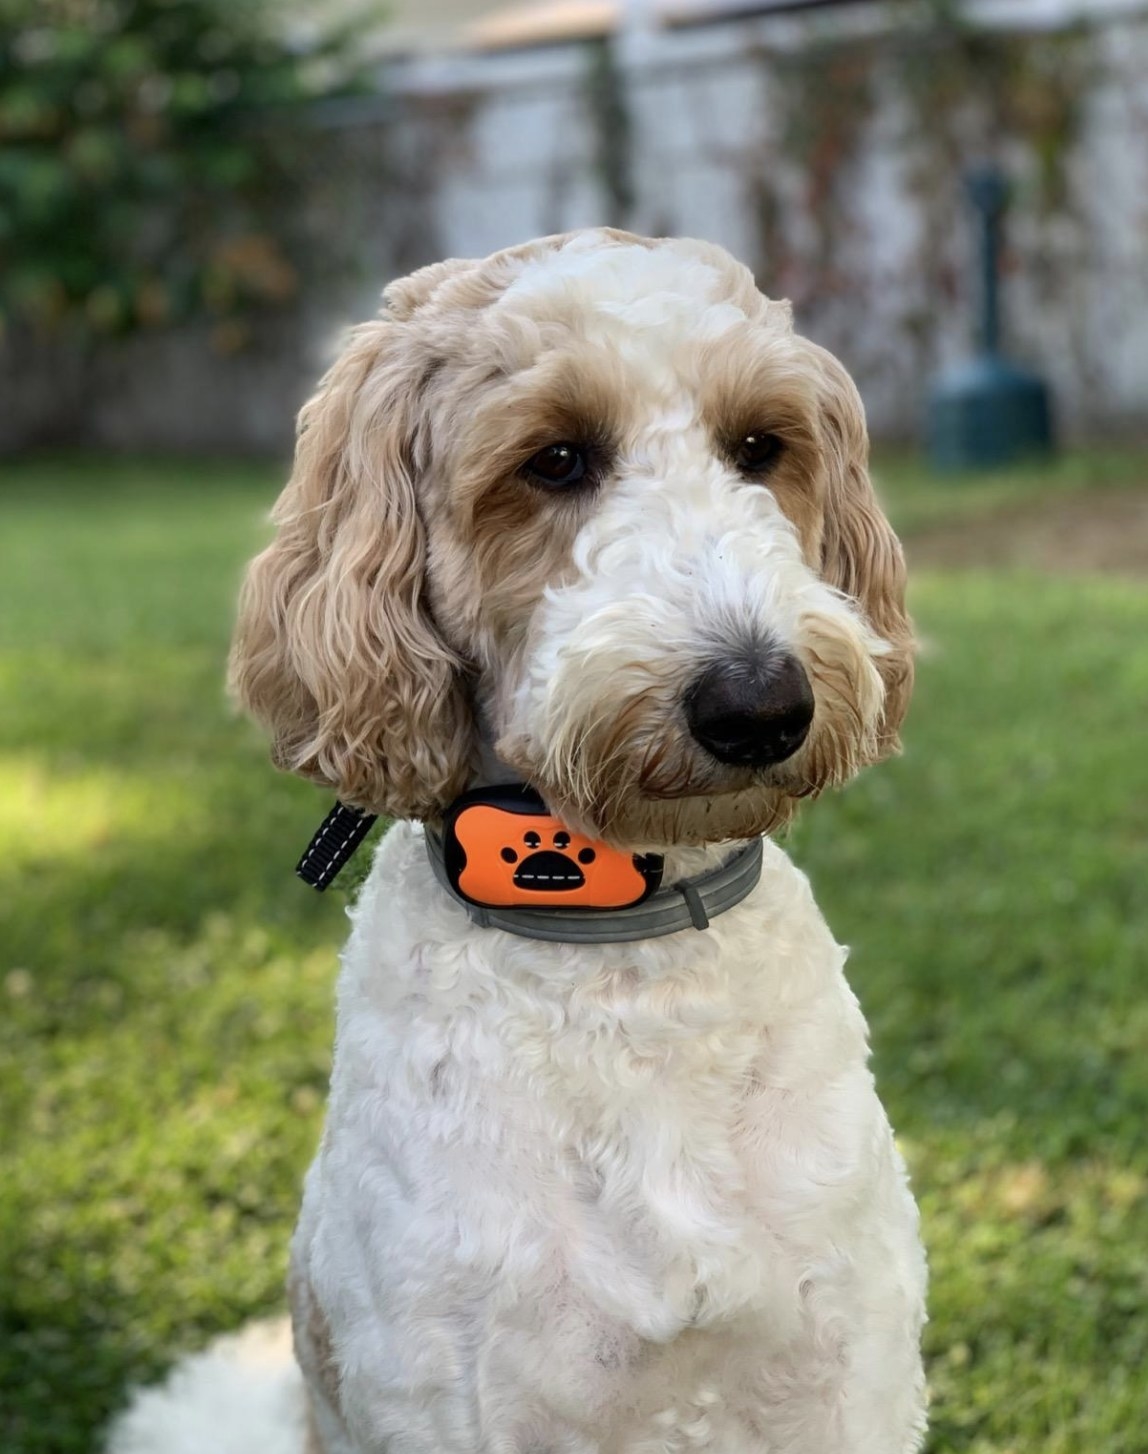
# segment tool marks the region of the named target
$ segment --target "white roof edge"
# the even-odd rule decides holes
[[[748,0],[743,14],[725,12],[708,22],[650,28],[639,52],[622,53],[622,63],[640,71],[700,63],[714,63],[743,50],[748,41],[768,42],[770,48],[798,50],[807,41],[811,24],[817,24],[822,35],[827,14],[834,13],[841,37],[870,37],[903,22],[904,9],[888,0],[842,0],[836,5],[811,5],[807,11],[784,10],[765,11]],[[457,90],[487,91],[509,86],[539,84],[583,70],[585,41],[571,41],[501,50],[454,49],[395,58],[384,67],[391,94],[440,94]],[[1083,19],[1091,21],[1148,18],[1148,0],[964,0],[967,17],[988,27],[1041,31],[1066,26]]]

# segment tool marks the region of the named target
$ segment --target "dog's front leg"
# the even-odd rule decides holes
[[[304,1376],[307,1402],[304,1454],[357,1454],[339,1411],[339,1376],[329,1323],[313,1292],[308,1271],[306,1239],[301,1227],[293,1242],[288,1280],[288,1292],[296,1357]]]

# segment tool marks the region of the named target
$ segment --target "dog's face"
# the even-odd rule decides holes
[[[557,816],[592,835],[637,848],[743,837],[784,823],[798,801],[894,750],[913,675],[900,550],[867,482],[864,417],[853,385],[833,357],[793,333],[787,306],[763,298],[748,272],[715,246],[597,231],[540,241],[481,261],[439,264],[390,287],[386,316],[360,328],[303,413],[294,475],[277,507],[279,538],[251,567],[242,603],[232,673],[240,698],[273,730],[279,764],[331,785],[346,800],[396,815],[434,818],[473,777],[484,747],[539,790]]]

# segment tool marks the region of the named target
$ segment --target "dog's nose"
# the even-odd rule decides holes
[[[689,688],[684,701],[687,721],[692,737],[721,762],[732,765],[762,768],[781,762],[797,751],[807,736],[814,714],[814,696],[804,668],[789,654],[765,658],[734,659],[717,663],[706,669]]]

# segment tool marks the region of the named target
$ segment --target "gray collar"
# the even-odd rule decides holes
[[[711,919],[741,903],[757,884],[762,872],[763,846],[761,837],[750,840],[721,865],[702,874],[659,888],[650,898],[630,908],[569,910],[551,909],[485,908],[472,905],[455,892],[446,875],[441,836],[429,826],[426,831],[427,856],[437,879],[450,896],[465,907],[473,922],[484,928],[496,928],[525,938],[571,943],[605,943],[635,941],[667,935],[686,929],[706,930]]]

